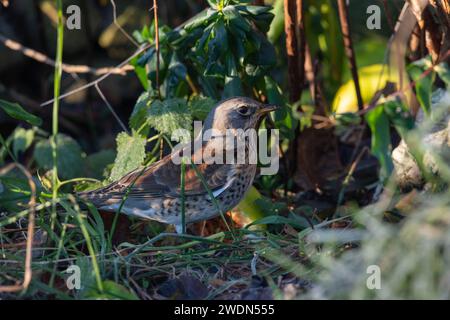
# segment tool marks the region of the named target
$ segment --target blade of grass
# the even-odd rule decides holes
[[[227,228],[230,232],[233,239],[234,240],[236,240],[234,233],[231,229],[226,219],[223,211],[213,194],[206,181],[204,177],[197,167],[192,161],[192,159],[190,159],[191,162],[191,166],[194,170],[197,176],[201,181],[211,200],[220,214]]]
[[[94,249],[89,232],[81,213],[78,204],[73,196],[69,195],[69,200],[73,203],[71,205],[65,201],[61,201],[61,204],[67,212],[71,213],[77,220],[82,233],[86,241],[86,245],[91,259],[94,273],[96,280],[97,288],[102,294],[104,290],[103,284],[100,273],[100,271],[97,260],[97,256]]]
[[[56,0],[58,21],[57,28],[57,47],[55,63],[54,82],[54,99],[53,103],[52,126],[52,131],[51,142],[53,166],[52,171],[52,200],[53,198],[51,221],[51,229],[54,228],[56,216],[56,200],[58,193],[59,183],[57,165],[57,142],[56,142],[58,131],[58,120],[60,100],[59,99],[61,82],[62,70],[63,39],[64,30],[63,17],[62,0]]]
[[[181,164],[181,217],[182,233],[185,234],[186,232],[186,226],[185,207],[185,161],[183,157]]]

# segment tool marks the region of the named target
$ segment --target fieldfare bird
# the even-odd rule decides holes
[[[120,209],[122,213],[174,225],[179,234],[182,229],[182,194],[181,181],[182,165],[174,159],[183,155],[194,145],[194,151],[188,158],[193,159],[200,154],[204,157],[201,163],[193,165],[193,161],[184,164],[184,195],[185,223],[189,223],[209,219],[236,206],[242,199],[253,182],[258,164],[249,161],[249,154],[252,150],[248,140],[244,138],[245,154],[244,161],[231,161],[218,161],[211,163],[211,156],[217,158],[217,153],[224,155],[230,152],[235,154],[243,151],[235,147],[239,143],[224,142],[222,138],[228,134],[237,137],[238,133],[250,129],[256,130],[264,116],[278,107],[263,104],[247,97],[235,97],[220,102],[211,110],[204,123],[202,133],[185,146],[174,151],[159,161],[147,167],[136,169],[110,185],[96,190],[80,193],[80,197],[91,202],[100,210],[115,212]],[[205,139],[206,132],[214,132],[209,138]],[[199,149],[195,151],[195,145],[200,145]],[[209,155],[205,156],[207,150]]]

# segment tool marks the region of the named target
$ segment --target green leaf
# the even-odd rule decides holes
[[[274,112],[274,121],[276,128],[280,129],[280,132],[283,137],[290,139],[294,139],[294,130],[298,122],[293,119],[292,109],[288,107],[286,99],[277,83],[269,76],[264,76],[264,85],[263,90],[268,99],[268,102],[272,104],[278,105],[284,107],[279,109]]]
[[[214,9],[208,8],[206,11],[202,12],[197,16],[193,17],[192,21],[188,22],[185,26],[184,29],[188,30],[192,30],[203,25],[205,25],[218,16],[218,12]]]
[[[447,87],[449,87],[450,85],[450,69],[447,63],[445,62],[443,62],[438,65],[434,67],[434,69],[442,80],[444,81]]]
[[[18,212],[26,208],[30,199],[30,195],[31,189],[28,180],[24,175],[19,169],[13,169],[5,174],[0,176],[0,209],[2,209],[11,212]],[[33,176],[33,181],[35,182],[37,190],[36,189],[37,194],[42,191],[42,187],[39,181]]]
[[[236,27],[246,32],[248,32],[251,30],[251,26],[247,20],[242,17],[242,16],[236,8],[235,6],[226,6],[228,7],[224,8],[223,13],[226,19]]]
[[[416,95],[420,105],[427,116],[430,112],[431,105],[432,87],[435,77],[435,71],[430,72],[424,76],[424,74],[428,68],[432,66],[431,57],[428,56],[409,65],[407,69],[411,77],[415,83]]]
[[[185,100],[178,98],[171,99],[167,99],[162,102],[159,100],[154,100],[149,107],[147,117],[149,125],[158,131],[171,137],[173,132],[178,129],[182,129],[191,130],[192,118],[190,111]]]
[[[142,127],[146,123],[148,110],[152,100],[149,93],[145,90],[139,97],[135,105],[129,120],[129,124],[131,128],[146,136],[148,130],[144,130],[147,129]]]
[[[22,128],[18,128],[14,131],[13,135],[12,148],[13,153],[17,158],[20,152],[22,152],[26,151],[31,145],[33,141],[34,137],[34,130],[30,129],[29,130]]]
[[[185,65],[181,61],[176,53],[174,53],[168,67],[167,76],[164,84],[165,88],[165,98],[173,98],[176,93],[176,89],[180,83],[185,81],[187,74],[187,69]]]
[[[241,79],[238,77],[227,77],[229,76],[225,77],[225,84],[222,96],[223,99],[230,98],[236,96],[241,96],[243,95],[242,84]]]
[[[84,176],[101,180],[108,176],[105,175],[105,170],[109,165],[113,163],[116,155],[115,151],[110,149],[106,149],[92,154],[86,157],[85,164],[85,169]]]
[[[248,228],[253,225],[257,225],[280,224],[286,224],[296,228],[303,229],[310,227],[306,220],[304,221],[297,219],[286,218],[286,217],[276,215],[272,215],[257,220],[245,226],[247,228]]]
[[[133,67],[134,65],[134,71],[145,91],[146,90],[147,92],[149,85],[149,80],[148,82],[147,72],[144,66],[143,66],[137,63],[138,59],[137,56],[130,61],[130,63]]]
[[[373,155],[377,158],[379,162],[381,167],[380,178],[384,181],[389,177],[393,170],[393,162],[391,156],[391,145],[390,134],[389,119],[384,110],[383,105],[380,105],[375,108],[367,113],[365,117],[372,134],[372,145],[371,150]]]
[[[102,281],[103,287],[103,292],[101,293],[94,289],[89,290],[86,294],[86,298],[91,299],[100,299],[123,300],[138,300],[138,297],[123,286],[115,282],[110,280]]]
[[[64,134],[58,134],[56,137],[57,163],[58,173],[62,178],[67,179],[75,178],[80,176],[83,170],[84,160],[82,156],[82,150],[78,143],[72,138]],[[47,170],[52,169],[53,165],[52,151],[50,139],[46,139],[38,142],[35,147],[34,152],[34,158],[40,168]]]
[[[205,120],[207,116],[212,109],[216,104],[217,103],[214,99],[207,97],[200,96],[196,96],[191,99],[189,105],[193,117],[200,120]]]
[[[11,117],[15,119],[25,121],[32,125],[36,126],[40,126],[42,124],[42,120],[38,117],[28,112],[22,108],[19,104],[15,103],[11,103],[0,99],[0,107]]]
[[[408,107],[400,100],[393,101],[389,101],[383,104],[384,110],[389,119],[396,129],[401,136],[405,140],[407,132],[414,128],[415,122],[413,117],[410,112]]]
[[[222,76],[225,71],[223,65],[218,63],[220,57],[228,53],[228,46],[227,31],[222,20],[219,20],[216,24],[214,28],[212,38],[208,42],[207,63],[204,71],[204,75],[218,76],[218,77]]]
[[[119,133],[116,139],[117,147],[117,154],[111,174],[109,179],[112,181],[116,181],[129,172],[139,167],[142,163],[145,157],[146,138],[138,134],[133,130],[132,134],[131,136],[124,132]]]

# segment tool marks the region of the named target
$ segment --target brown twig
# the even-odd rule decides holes
[[[118,122],[124,131],[129,134],[129,132],[127,128],[121,120],[103,93],[100,88],[98,83],[96,83],[95,86],[96,91],[97,91],[101,98],[107,106],[110,111],[114,117]]]
[[[300,92],[299,88],[300,82],[298,71],[299,62],[298,55],[298,49],[297,38],[295,30],[296,14],[296,0],[284,0],[285,33],[286,35],[286,48],[288,59],[289,94],[290,100],[292,102],[298,101],[300,97]]]
[[[296,0],[296,21],[295,28],[297,41],[298,53],[298,75],[299,81],[298,86],[299,95],[298,100],[302,99],[301,98],[303,85],[304,83],[305,65],[306,39],[304,21],[304,15],[303,0]]]
[[[107,78],[114,73],[110,70],[102,75],[100,77],[85,85],[75,89],[67,92],[59,96],[59,99],[63,99],[69,96],[87,89],[99,83]],[[154,46],[154,44],[148,44],[143,45],[133,53],[133,54],[113,68],[116,69],[120,69],[124,68],[129,64],[131,60],[143,52]],[[181,30],[187,23],[191,21],[189,18],[173,30]],[[53,99],[51,99],[42,103],[40,106],[42,107],[53,103]],[[203,11],[198,14],[201,14],[205,11]]]
[[[26,250],[24,272],[24,276],[22,284],[18,284],[7,286],[0,286],[0,292],[15,292],[27,289],[31,281],[32,277],[32,250],[34,237],[35,219],[36,193],[36,186],[31,175],[25,167],[18,163],[13,163],[0,170],[0,175],[7,173],[15,167],[19,168],[27,178],[28,183],[30,187],[31,193],[30,199],[28,204],[30,212],[29,213],[29,218],[27,231]]]
[[[111,4],[113,8],[113,22],[114,24],[124,36],[138,48],[139,48],[139,44],[126,32],[118,22],[117,19],[116,5],[114,1],[115,0],[110,0]]]
[[[108,72],[91,82],[87,84],[70,91],[63,94],[59,96],[59,99],[63,99],[69,96],[79,92],[87,89],[99,83],[114,73]],[[129,57],[125,60],[116,66],[115,68],[121,69],[122,68],[129,64],[130,61],[141,53],[150,48],[154,45],[152,44],[147,44],[143,46],[142,46]],[[53,103],[53,99],[51,99],[41,104],[41,107],[48,105]]]
[[[385,15],[389,26],[392,31],[394,31],[394,24],[391,17],[391,13],[388,5],[387,0],[378,0],[382,2],[384,11],[385,11]]]
[[[354,82],[358,105],[359,110],[363,110],[363,101],[360,89],[358,73],[357,70],[356,59],[352,42],[350,29],[348,15],[348,8],[346,5],[345,0],[337,0],[338,4],[338,8],[342,34],[344,42],[345,52],[350,64],[351,73]]]
[[[97,68],[91,67],[84,65],[75,65],[63,63],[62,66],[62,70],[67,73],[75,73],[79,74],[83,73],[87,73],[99,76],[99,75],[112,74],[125,75],[129,71],[134,69],[134,67],[128,64],[124,65],[120,67],[107,67]],[[44,54],[40,52],[22,45],[20,43],[10,39],[1,34],[0,35],[0,41],[8,48],[14,51],[19,51],[24,55],[41,63],[54,67],[56,63],[55,61]]]

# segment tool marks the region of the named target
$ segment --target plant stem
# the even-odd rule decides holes
[[[181,220],[182,230],[182,234],[185,234],[186,232],[186,228],[185,209],[185,163],[184,158],[182,158],[181,169],[181,183],[180,181],[181,187]]]
[[[59,98],[60,92],[60,87],[62,71],[63,36],[64,28],[63,21],[62,0],[56,0],[57,6],[58,23],[57,28],[57,46],[54,77],[54,100],[53,104],[52,127],[52,132],[51,143],[53,164],[52,177],[52,205],[51,228],[53,231],[56,217],[56,201],[59,185],[57,166],[57,142],[56,142],[58,131]]]
[[[296,23],[296,0],[284,0],[284,13],[285,23],[286,45],[286,50],[288,58],[288,66],[289,88],[289,98],[290,102],[295,102],[299,100],[300,96],[300,88],[302,84],[300,82],[300,78],[298,73],[299,67],[298,69],[299,61],[298,48],[295,23]]]
[[[351,37],[348,15],[348,8],[344,0],[338,0],[338,8],[341,27],[344,42],[345,52],[350,64],[351,72],[355,87],[356,94],[358,105],[358,109],[362,110],[364,106],[360,88],[355,55]]]
[[[159,99],[161,99],[160,86],[159,72],[160,64],[160,56],[159,37],[159,33],[158,12],[158,5],[157,0],[153,0],[154,19],[155,35],[155,41],[156,61],[156,83],[158,95]]]

